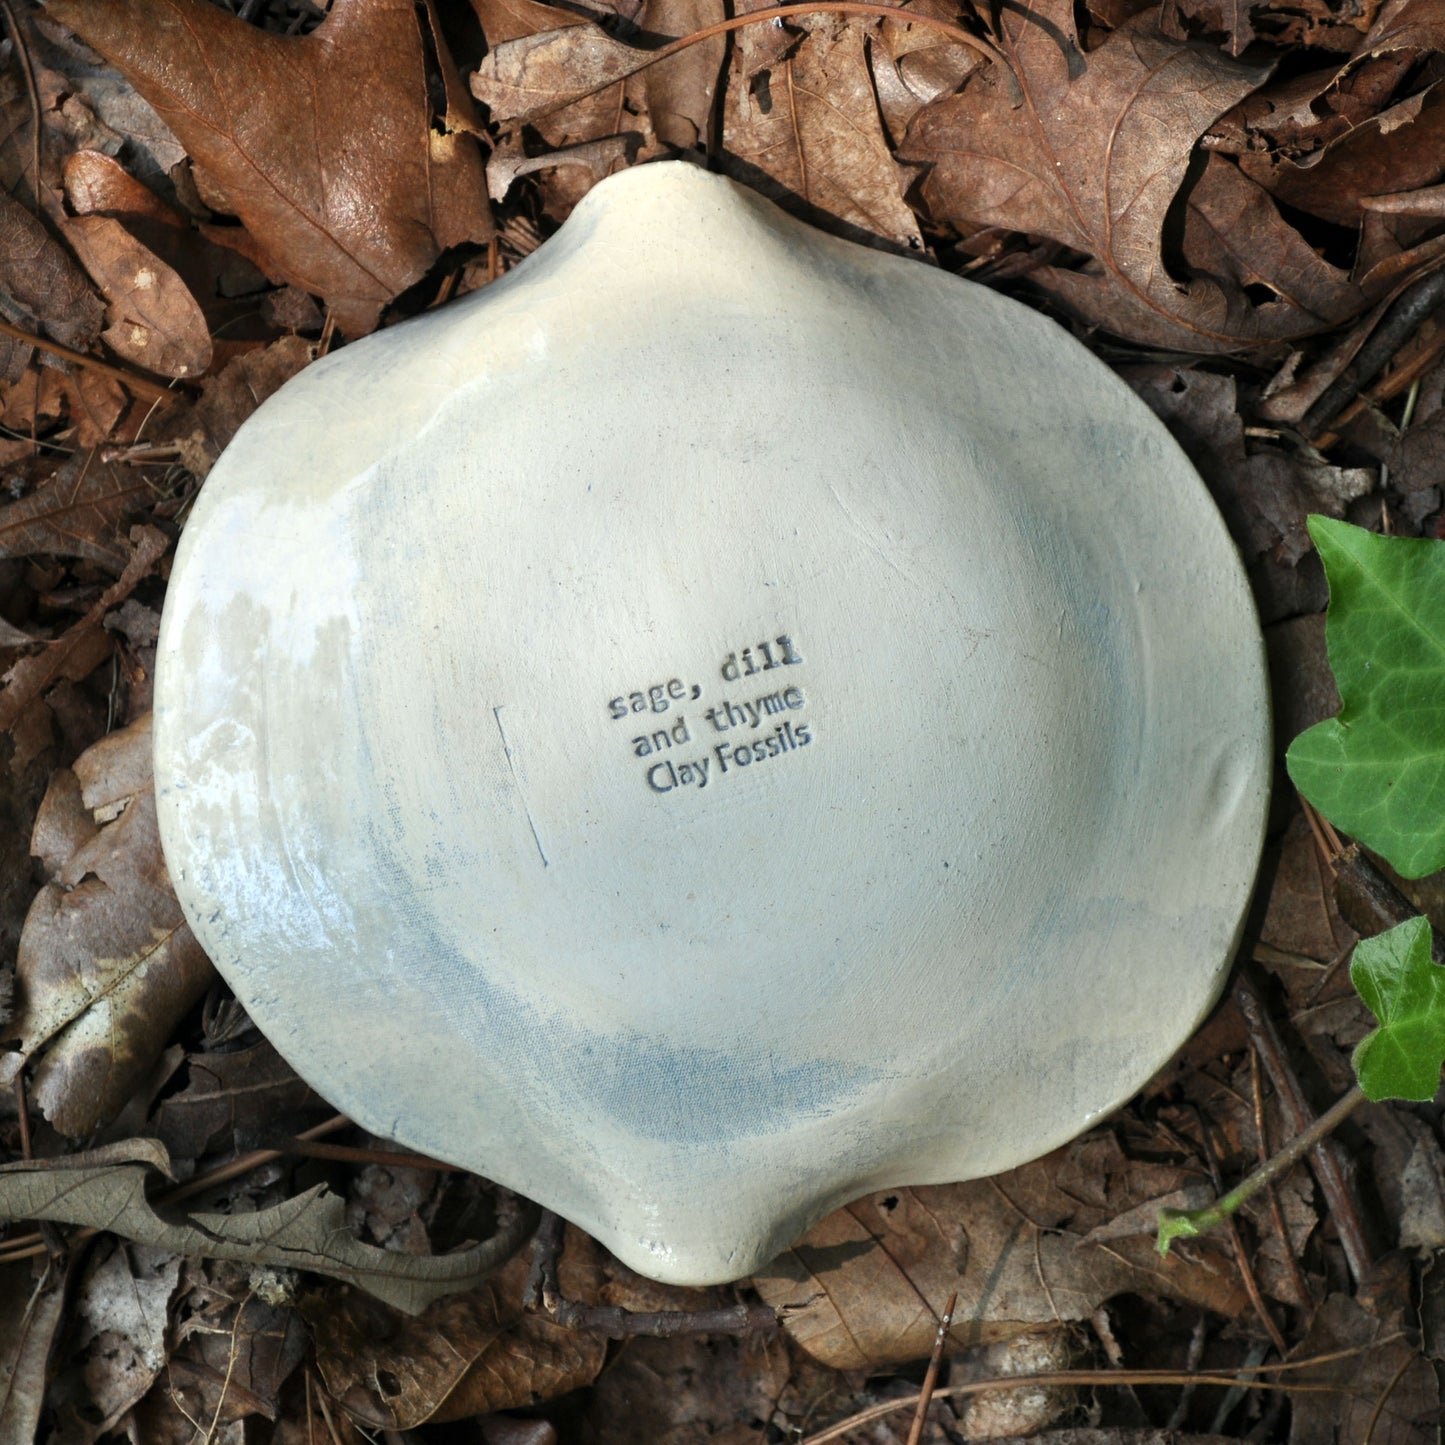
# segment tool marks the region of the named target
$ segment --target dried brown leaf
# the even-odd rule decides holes
[[[917,220],[903,198],[904,174],[895,163],[884,136],[861,26],[827,17],[799,18],[803,36],[792,53],[746,82],[736,61],[725,112],[723,170],[813,223],[856,240],[903,251],[923,249]]]
[[[63,680],[80,681],[112,653],[112,641],[101,626],[107,611],[125,600],[145,576],[154,568],[169,545],[167,537],[154,527],[144,526],[133,529],[136,544],[119,579],[60,637],[37,653],[20,659],[3,676],[4,690],[0,692],[0,733],[14,729],[24,714],[37,705],[52,686]],[[24,764],[19,751],[10,763],[13,771]]]
[[[92,150],[80,150],[69,155],[64,162],[63,177],[66,199],[72,212],[78,216],[102,214],[148,220],[164,226],[180,229],[186,226],[185,218],[150,189],[137,180],[111,156]]]
[[[178,1256],[137,1247],[91,1256],[74,1296],[76,1312],[82,1322],[77,1343],[84,1349],[82,1370],[88,1404],[104,1418],[94,1427],[97,1438],[107,1433],[127,1410],[140,1401],[166,1366],[170,1304],[178,1285],[182,1262]]]
[[[344,1202],[320,1185],[276,1206],[241,1214],[157,1212],[146,1195],[150,1168],[142,1163],[96,1166],[64,1159],[0,1167],[0,1220],[35,1220],[85,1226],[180,1255],[312,1271],[350,1283],[409,1313],[416,1313],[441,1296],[474,1287],[518,1249],[532,1220],[524,1214],[484,1243],[447,1256],[415,1257],[362,1245],[346,1231]]]
[[[179,445],[183,464],[198,478],[204,477],[244,421],[277,389],[314,359],[314,348],[301,337],[288,336],[257,350],[247,352],[227,363],[219,374],[202,381],[202,399],[191,408],[172,410],[155,429],[156,439]]]
[[[653,130],[660,142],[681,150],[708,149],[709,125],[727,51],[727,36],[722,35],[691,46],[679,54],[648,68],[645,79],[645,96]],[[724,0],[646,0],[643,27],[654,33],[684,37],[727,19]]]
[[[1366,197],[1425,189],[1445,175],[1445,87],[1436,85],[1362,121],[1302,161],[1250,151],[1238,158],[1241,169],[1286,204],[1342,226],[1358,226],[1361,221],[1361,200]]]
[[[482,27],[489,49],[494,49],[505,42],[527,36],[585,23],[584,16],[562,8],[541,3],[537,0],[472,0],[472,6]]]
[[[943,1304],[956,1288],[960,1295],[950,1339],[963,1348],[1009,1338],[1042,1325],[1089,1318],[1103,1301],[1126,1291],[1192,1302],[1232,1318],[1248,1306],[1233,1263],[1226,1254],[1202,1250],[1190,1258],[1162,1260],[1153,1249],[1154,1209],[1142,1207],[1191,1196],[1198,1178],[1177,1167],[1126,1160],[1111,1134],[1093,1134],[1031,1165],[988,1180],[891,1191],[866,1197],[825,1218],[753,1282],[765,1302],[777,1309],[792,1306],[783,1322],[795,1341],[821,1362],[838,1369],[866,1369],[929,1355]],[[1141,1211],[1134,1233],[1091,1242],[1084,1236],[1133,1210]]]
[[[0,1445],[30,1445],[41,1437],[40,1426],[48,1382],[47,1367],[54,1341],[66,1316],[66,1281],[63,1273],[47,1271],[39,1280],[32,1277],[29,1263],[0,1265]]]
[[[1430,51],[1445,51],[1445,14],[1437,0],[1389,0],[1356,51],[1356,60],[1367,55],[1372,56],[1399,49]]]
[[[965,228],[995,226],[1047,237],[1094,258],[1085,270],[1042,269],[1032,278],[1093,323],[1143,344],[1217,353],[1310,332],[1341,319],[1361,302],[1346,278],[1320,261],[1276,213],[1262,211],[1241,177],[1219,174],[1194,189],[1182,264],[1192,268],[1186,283],[1170,275],[1163,249],[1165,225],[1202,131],[1264,80],[1269,68],[1231,60],[1220,52],[1162,37],[1149,13],[1129,21],[1085,55],[1078,49],[1068,0],[1035,0],[1002,13],[1003,45],[1018,78],[1024,104],[1016,109],[1007,85],[990,71],[972,75],[961,94],[929,105],[915,121],[900,154],[906,159],[931,165],[923,195],[934,217]],[[1276,293],[1259,306],[1250,299],[1240,277]]]
[[[55,881],[68,860],[97,835],[98,827],[90,811],[84,804],[79,780],[70,768],[60,768],[54,772],[35,819],[30,845],[30,854],[40,860],[47,880]]]
[[[439,38],[433,9],[403,0],[337,0],[325,22],[309,36],[281,37],[252,26],[201,0],[51,0],[48,10],[116,64],[182,141],[286,279],[327,299],[342,329],[355,335],[373,328],[382,306],[426,272],[445,248],[492,235],[482,164],[468,102]],[[437,80],[436,106],[428,82]]]
[[[470,82],[473,94],[490,108],[494,121],[509,125],[533,122],[585,102],[608,104],[606,95],[599,103],[597,96],[644,69],[651,61],[652,51],[620,42],[595,25],[582,24],[521,36],[498,45],[485,56]],[[619,101],[611,100],[610,108],[616,111]]]
[[[92,451],[73,455],[29,495],[0,507],[0,558],[25,557],[40,553],[80,557],[119,573],[131,556],[118,529],[120,521],[144,508],[154,498],[153,484],[140,470],[117,467],[100,461]]]
[[[1341,1390],[1339,1397],[1304,1392],[1293,1399],[1290,1445],[1312,1445],[1319,1440],[1370,1440],[1375,1445],[1411,1445],[1434,1434],[1441,1418],[1441,1391],[1431,1360],[1400,1332],[1417,1318],[1411,1290],[1409,1257],[1402,1251],[1384,1258],[1361,1284],[1356,1298],[1338,1292],[1328,1297],[1311,1318],[1308,1333],[1298,1348],[1301,1356],[1338,1356],[1326,1364],[1301,1370],[1291,1378],[1302,1384],[1328,1384]]]
[[[603,1336],[561,1328],[543,1316],[524,1313],[520,1302],[530,1262],[519,1256],[482,1287],[438,1301],[415,1319],[401,1319],[374,1301],[329,1292],[302,1305],[314,1335],[319,1368],[330,1391],[359,1423],[382,1429],[410,1430],[426,1422],[440,1422],[532,1404],[592,1383],[602,1367],[607,1347]],[[571,1298],[596,1293],[596,1246],[570,1229],[568,1247],[562,1258],[562,1288]]]
[[[945,39],[932,27],[902,23],[889,19],[880,28],[878,40],[870,46],[869,57],[881,114],[894,144],[902,140],[909,125],[922,106],[959,90],[966,78],[984,62],[979,53]],[[910,11],[931,14],[940,19],[953,20],[957,12],[941,0],[924,0],[909,6]]]
[[[3,1061],[6,1077],[45,1051],[35,1066],[32,1096],[59,1132],[75,1137],[87,1134],[118,1114],[164,1048],[175,1025],[211,983],[214,973],[176,902],[163,861],[150,782],[149,718],[106,740],[108,772],[143,779],[118,818],[79,844],[33,901],[21,939],[17,967],[21,1003],[12,1027],[22,1047]],[[107,776],[89,765],[95,791],[109,792]],[[57,833],[48,829],[38,845],[53,851]],[[57,787],[70,791],[63,773]]]
[[[14,198],[0,190],[0,311],[16,324],[33,331],[37,329],[57,341],[76,350],[85,350],[99,333],[103,308],[93,294],[86,276],[43,224]]]
[[[578,167],[591,176],[589,187],[628,161],[629,152],[635,149],[634,138],[617,134],[548,151],[540,155],[528,157],[500,145],[488,160],[487,170],[489,190],[494,200],[502,200],[515,180],[523,176],[561,167]]]
[[[126,230],[117,220],[102,215],[74,217],[65,223],[66,236],[108,302],[104,340],[122,359],[151,372],[174,378],[198,375],[209,367],[212,349],[209,331],[199,305],[177,273]]]
[[[255,311],[265,298],[267,258],[260,255],[245,228],[234,226],[192,226],[188,218],[135,179],[112,158],[94,151],[80,151],[67,158],[63,174],[66,198],[72,211],[79,216],[106,215],[121,223],[132,239],[174,272],[194,300],[212,334],[228,337],[237,321]],[[319,308],[307,293],[288,288],[317,313],[316,327],[320,326]],[[144,354],[129,357],[141,365],[153,365]],[[200,332],[192,330],[195,346],[201,351]],[[185,305],[184,293],[176,304]]]
[[[238,1131],[252,1136],[278,1117],[316,1105],[321,1101],[267,1041],[239,1051],[192,1054],[187,1060],[188,1082],[183,1090],[164,1099],[157,1112],[155,1125],[158,1136],[176,1158],[197,1158],[206,1153],[233,1147]]]
[[[152,786],[153,776],[151,758],[152,719],[148,712],[125,728],[107,735],[88,748],[74,763],[73,772],[81,791],[81,806],[93,814],[97,823],[109,822],[133,799],[146,792]],[[76,878],[66,879],[63,864],[58,876],[64,881],[80,881]]]

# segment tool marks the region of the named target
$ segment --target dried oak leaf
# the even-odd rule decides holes
[[[532,1404],[590,1384],[602,1369],[608,1343],[602,1335],[563,1328],[541,1315],[524,1313],[521,1302],[530,1261],[518,1256],[483,1286],[439,1300],[414,1319],[404,1319],[372,1300],[331,1291],[303,1300],[302,1309],[313,1332],[318,1366],[330,1392],[360,1424],[398,1431]],[[598,1288],[598,1247],[571,1227],[560,1263],[562,1292],[573,1299],[594,1295]]]
[[[957,1347],[969,1348],[1018,1335],[1043,1325],[1089,1318],[1105,1300],[1124,1292],[1183,1300],[1233,1318],[1249,1307],[1228,1254],[1201,1250],[1187,1259],[1162,1261],[1153,1248],[1154,1218],[1161,1203],[1194,1195],[1198,1180],[1181,1168],[1126,1159],[1112,1135],[1098,1132],[1032,1164],[994,1178],[944,1186],[900,1189],[866,1197],[826,1217],[752,1282],[767,1305],[787,1310],[783,1323],[797,1344],[834,1369],[864,1369],[928,1356],[943,1303],[956,1288],[960,1297],[950,1338]]]
[[[98,1162],[81,1155],[0,1165],[0,1221],[36,1220],[84,1226],[181,1255],[316,1272],[356,1286],[411,1314],[446,1294],[472,1288],[518,1250],[536,1216],[523,1213],[485,1242],[446,1256],[414,1257],[361,1244],[346,1230],[344,1201],[321,1184],[275,1206],[237,1214],[160,1212],[148,1197],[147,1186],[153,1170],[170,1171],[164,1149],[152,1140],[124,1141],[138,1162]]]
[[[1242,154],[1238,162],[1242,171],[1290,206],[1342,226],[1358,226],[1362,220],[1362,198],[1419,190],[1433,185],[1445,175],[1445,87],[1438,85],[1408,98],[1363,121],[1302,160],[1256,152]]]
[[[1215,354],[1310,332],[1336,323],[1361,303],[1347,279],[1320,259],[1275,211],[1267,196],[1220,156],[1191,189],[1181,263],[1192,272],[1186,282],[1171,276],[1163,251],[1165,226],[1203,130],[1267,78],[1269,67],[1240,63],[1215,50],[1162,37],[1152,12],[1132,18],[1085,56],[1078,47],[1069,0],[1032,0],[1003,11],[1001,45],[1017,77],[1021,106],[993,69],[971,75],[962,93],[925,107],[910,128],[899,158],[931,166],[922,194],[933,217],[961,227],[997,227],[1046,237],[1094,258],[1084,270],[1041,269],[1032,278],[1084,319],[1141,344]],[[1264,285],[1275,295],[1256,306],[1244,286]]]
[[[830,17],[800,17],[797,23],[803,33],[796,49],[748,81],[741,75],[742,53],[736,58],[725,112],[722,169],[813,223],[856,240],[903,251],[923,249],[916,217],[903,198],[905,176],[892,157],[884,134],[862,27]]]
[[[85,275],[43,224],[14,198],[0,191],[0,311],[16,324],[38,328],[48,336],[74,349],[84,350],[100,332],[102,309]]]
[[[468,100],[440,38],[433,9],[404,0],[338,0],[321,26],[305,37],[282,37],[260,30],[201,0],[48,0],[48,11],[114,63],[166,122],[287,280],[326,299],[342,329],[353,336],[373,329],[383,305],[423,275],[443,250],[458,243],[487,241],[492,233],[482,162]]]
[[[74,454],[30,494],[0,508],[0,559],[41,553],[80,557],[119,573],[131,556],[118,530],[121,520],[143,509],[154,497],[153,484],[136,468],[123,468],[100,462],[92,452]]]
[[[24,926],[16,963],[21,1005],[11,1027],[20,1039],[20,1052],[0,1060],[0,1075],[11,1079],[25,1063],[35,1060],[33,1097],[57,1129],[72,1138],[87,1134],[118,1114],[168,1042],[173,1027],[212,982],[214,971],[183,918],[162,859],[150,772],[150,719],[148,715],[100,742],[77,762],[78,793],[63,768],[51,786],[61,791],[41,808],[45,824],[33,846],[59,867],[34,900]],[[86,839],[84,813],[109,815],[122,806],[119,816]],[[58,840],[69,836],[79,844],[63,861]]]

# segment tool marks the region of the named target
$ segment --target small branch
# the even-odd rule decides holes
[[[1160,1212],[1157,1246],[1160,1255],[1167,1255],[1173,1239],[1194,1237],[1225,1222],[1257,1193],[1289,1170],[1333,1132],[1367,1098],[1357,1084],[1323,1114],[1235,1188],[1205,1208],[1189,1211],[1166,1209]]]
[[[546,1312],[555,1321],[566,1328],[600,1333],[614,1339],[641,1336],[665,1338],[693,1334],[751,1334],[774,1330],[779,1322],[776,1312],[769,1307],[742,1304],[713,1310],[635,1312],[617,1306],[585,1305],[558,1298]]]
[[[0,317],[0,333],[11,337],[78,366],[82,366],[112,377],[137,395],[160,401],[180,400],[186,389],[182,382],[174,388],[166,387],[126,370],[48,339],[30,333]]]
[[[918,24],[934,29],[1008,70],[1009,66],[1002,55],[990,44],[966,29],[938,17],[868,0],[808,0],[802,4],[773,6],[715,23],[665,45],[648,58],[647,64],[655,64],[691,46],[752,24],[816,13],[835,13],[887,18],[901,23]]]
[[[1301,420],[1299,430],[1307,438],[1316,438],[1375,377],[1395,355],[1403,344],[1431,314],[1445,303],[1445,269],[1438,269],[1412,282],[1392,305],[1350,364],[1324,391]]]
[[[927,1370],[922,1384],[917,1407],[905,1445],[920,1445],[928,1408],[934,1394],[944,1349],[958,1299],[958,1292],[954,1291],[951,1295],[940,1320]]]
[[[1288,1059],[1276,1028],[1247,975],[1238,975],[1233,993],[1284,1112],[1288,1126],[1296,1136],[1307,1131],[1316,1119]],[[1368,1271],[1373,1260],[1361,1215],[1337,1142],[1327,1137],[1318,1141],[1310,1161],[1323,1193],[1354,1280],[1360,1281]]]

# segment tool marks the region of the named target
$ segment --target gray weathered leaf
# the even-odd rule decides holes
[[[249,1264],[309,1270],[348,1282],[407,1312],[415,1314],[442,1295],[474,1287],[515,1252],[529,1233],[535,1219],[524,1212],[485,1242],[453,1255],[416,1257],[359,1243],[345,1228],[345,1202],[321,1185],[271,1208],[238,1215],[162,1213],[147,1197],[148,1168],[141,1164],[69,1168],[12,1165],[0,1169],[0,1220],[38,1220],[90,1227],[185,1256],[201,1256]]]

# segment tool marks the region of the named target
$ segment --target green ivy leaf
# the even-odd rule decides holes
[[[1352,983],[1381,1024],[1356,1047],[1352,1063],[1364,1093],[1372,1102],[1393,1098],[1425,1102],[1433,1100],[1439,1088],[1442,1064],[1445,1060],[1445,969],[1431,962],[1432,934],[1429,922],[1423,917],[1410,920],[1376,937],[1362,940],[1356,947],[1350,970]]]
[[[1286,766],[1297,788],[1324,816],[1388,860],[1404,877],[1417,878],[1445,867],[1445,542],[1383,537],[1339,521],[1312,515],[1307,523],[1326,570],[1330,593],[1326,630],[1329,656],[1343,702],[1340,714],[1305,731],[1289,747]]]

